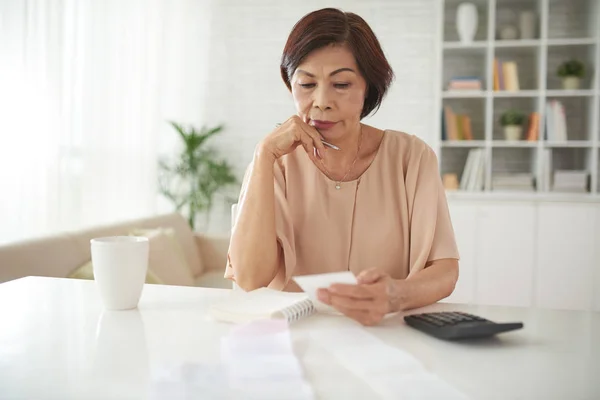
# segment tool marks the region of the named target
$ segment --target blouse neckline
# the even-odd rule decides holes
[[[383,129],[383,136],[376,153],[368,167],[363,172],[363,173],[356,178],[351,180],[339,182],[342,185],[354,184],[359,182],[376,163],[380,157],[381,150],[388,135],[387,133],[387,129]],[[329,177],[322,171],[313,164],[313,165],[321,176],[325,178],[328,182],[334,184],[334,185],[338,183],[338,181],[333,180]]]

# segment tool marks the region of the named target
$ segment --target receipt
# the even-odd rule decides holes
[[[318,312],[335,313],[339,313],[332,307],[323,303],[317,299],[317,290],[320,288],[327,288],[332,284],[336,283],[349,284],[358,284],[355,275],[349,271],[344,272],[328,273],[320,274],[306,275],[293,277],[294,281],[298,284],[311,300]]]

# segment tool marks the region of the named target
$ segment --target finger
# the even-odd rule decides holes
[[[333,307],[337,310],[346,316],[353,319],[357,321],[363,325],[370,326],[378,324],[383,318],[383,315],[376,313],[371,313],[366,311],[360,310],[348,309],[341,307]]]
[[[310,137],[318,151],[322,158],[326,151],[326,147],[323,145],[321,136],[317,129],[304,123],[303,124],[299,124],[304,133]]]
[[[329,290],[332,294],[360,299],[372,299],[376,297],[376,294],[369,290],[369,286],[365,285],[343,284],[332,284],[329,288]]]
[[[299,138],[307,154],[311,160],[315,161],[317,160],[315,156],[315,149],[312,140],[306,135],[301,134]]]
[[[308,144],[310,149],[311,148],[312,148],[315,159],[322,159],[323,153],[323,151],[319,149],[317,145],[317,141],[314,140],[313,137],[307,134],[303,131],[300,133],[303,142]]]
[[[360,299],[332,294],[329,294],[328,298],[329,304],[335,307],[339,307],[347,309],[367,311],[375,310],[379,311],[384,310],[382,306],[372,299]]]
[[[361,272],[357,277],[357,281],[362,284],[370,284],[375,283],[388,274],[376,268],[371,268]]]
[[[323,288],[319,288],[318,290],[317,288],[317,296],[318,300],[328,305],[331,305],[330,296],[330,294],[328,290]]]

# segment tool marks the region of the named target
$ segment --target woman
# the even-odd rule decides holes
[[[414,136],[395,131],[378,129],[361,123],[361,119],[378,109],[393,78],[393,73],[373,32],[361,17],[334,9],[324,9],[306,15],[294,26],[283,51],[281,73],[284,82],[293,95],[297,113],[280,125],[257,146],[253,160],[246,173],[238,205],[238,215],[232,234],[225,277],[234,280],[246,291],[266,286],[282,290],[299,290],[291,276],[349,270],[357,275],[358,285],[335,285],[319,290],[319,299],[365,325],[377,324],[388,313],[428,305],[450,295],[457,281],[459,257],[435,154],[424,142]]]

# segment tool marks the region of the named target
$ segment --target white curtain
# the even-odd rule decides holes
[[[162,135],[172,135],[166,125],[166,119],[177,119],[181,122],[197,122],[203,117],[194,113],[189,101],[186,108],[178,106],[201,93],[202,87],[190,85],[177,92],[186,76],[178,73],[178,63],[185,63],[184,54],[194,54],[192,48],[176,44],[176,55],[165,39],[183,41],[187,29],[181,26],[192,8],[198,16],[204,12],[191,1],[142,0],[9,0],[0,3],[0,243],[103,223],[146,216],[157,212],[156,169],[158,149],[166,147]],[[195,52],[202,53],[201,40],[196,40]]]

